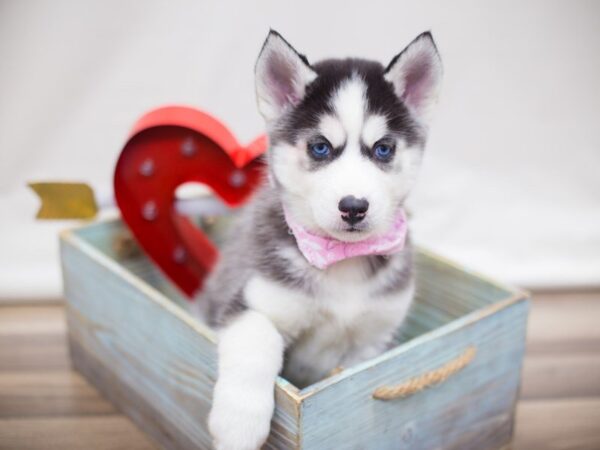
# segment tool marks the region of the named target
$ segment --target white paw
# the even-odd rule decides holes
[[[213,438],[215,450],[258,450],[264,444],[269,434],[274,405],[271,393],[271,398],[250,398],[246,395],[235,396],[231,391],[227,396],[215,395],[208,423],[210,432]]]

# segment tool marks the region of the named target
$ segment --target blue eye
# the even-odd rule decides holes
[[[317,159],[324,159],[328,157],[331,153],[331,149],[330,145],[324,142],[318,142],[310,145],[310,150],[313,157]]]
[[[386,161],[390,159],[392,155],[392,147],[388,145],[384,144],[379,144],[375,147],[374,152],[374,154],[377,159],[384,161]]]

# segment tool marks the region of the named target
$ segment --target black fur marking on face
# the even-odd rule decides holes
[[[307,86],[305,95],[298,105],[282,117],[271,137],[273,142],[283,141],[295,144],[299,137],[318,127],[320,121],[323,116],[334,112],[330,103],[339,86],[352,77],[357,75],[365,82],[367,101],[367,114],[380,114],[386,118],[388,128],[391,134],[396,135],[404,139],[409,146],[424,144],[424,134],[422,129],[413,118],[405,104],[395,94],[393,85],[384,78],[385,71],[383,65],[375,61],[347,58],[349,59],[330,59],[316,63],[310,67],[318,74],[316,79]]]
[[[260,56],[265,48],[267,43],[272,36],[275,36],[285,43],[289,49],[293,51],[306,66],[310,67],[309,61],[305,55],[298,52],[279,32],[271,28],[268,35],[263,44],[259,53],[259,58],[257,59],[257,63],[260,58]]]
[[[419,35],[410,42],[402,51],[394,56],[388,65],[385,69],[384,73],[388,73],[391,69],[412,45],[422,39],[426,39],[430,41],[436,53],[438,53],[439,58],[439,52],[432,35],[430,31],[425,31]]]
[[[313,171],[323,167],[327,165],[338,158],[342,154],[345,147],[347,143],[343,143],[341,146],[335,147],[322,135],[317,135],[307,140],[307,152],[310,159],[310,163],[309,170]],[[320,142],[325,142],[330,146],[331,150],[330,154],[325,158],[315,158],[311,151],[311,146]]]
[[[383,171],[387,171],[391,170],[392,166],[391,164],[395,158],[396,150],[395,140],[390,136],[384,136],[384,137],[375,142],[372,147],[371,147],[361,142],[361,154],[371,160],[375,164]],[[375,150],[377,146],[382,144],[391,147],[391,155],[388,159],[382,160],[377,158],[375,154]]]

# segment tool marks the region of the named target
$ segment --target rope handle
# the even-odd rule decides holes
[[[443,382],[470,364],[476,355],[476,347],[470,346],[462,353],[457,357],[449,361],[443,365],[435,369],[410,379],[400,384],[391,386],[382,386],[378,388],[373,392],[372,397],[377,400],[391,400],[410,396],[420,391]]]

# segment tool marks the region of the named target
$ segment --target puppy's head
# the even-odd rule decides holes
[[[377,62],[356,59],[326,60],[312,65],[276,32],[271,31],[261,51],[256,66],[256,89],[259,110],[265,118],[270,139],[269,162],[271,180],[280,191],[285,208],[308,229],[346,241],[356,241],[387,232],[414,181],[420,164],[425,143],[430,110],[436,101],[442,74],[441,62],[430,32],[421,34],[385,67]]]

